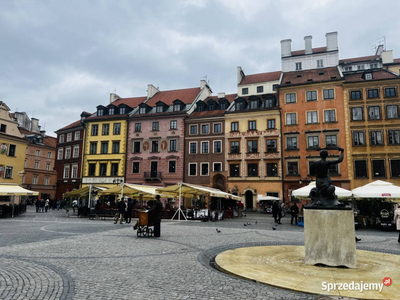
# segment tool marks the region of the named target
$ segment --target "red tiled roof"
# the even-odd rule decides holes
[[[229,95],[225,95],[224,99],[225,99],[230,103],[231,103],[237,98],[237,94],[227,94]],[[209,96],[211,97],[207,97],[207,99],[205,101],[206,103],[211,99],[215,100],[217,103],[219,99],[218,96]]]
[[[261,73],[257,74],[245,75],[245,76],[240,83],[240,85],[247,84],[257,83],[264,82],[279,80],[282,72],[280,71],[274,71],[276,72]]]
[[[81,121],[79,120],[77,121],[76,121],[62,128],[57,130],[56,132],[65,130],[70,129],[76,127],[78,127],[80,125]]]
[[[224,115],[226,110],[224,109],[220,110],[205,111],[197,112],[193,112],[190,116],[189,114],[189,118],[202,118],[217,117],[222,116]]]
[[[380,59],[380,56],[376,55],[371,55],[373,56],[368,56],[352,58],[339,60],[339,64],[343,64],[354,63],[368,61]]]
[[[364,72],[351,74],[345,75],[345,82],[361,82],[375,80],[395,79],[400,77],[388,71],[384,70],[378,70],[380,71],[368,72]],[[366,73],[372,73],[372,79],[368,80],[365,80],[365,76],[362,76]]]
[[[395,63],[400,63],[400,58],[397,58],[392,61]]]
[[[57,143],[57,139],[53,137],[47,136],[45,136],[43,140],[43,144],[47,146],[55,148]]]
[[[176,90],[166,91],[161,91],[157,93],[145,103],[151,107],[155,107],[157,102],[161,101],[167,105],[169,106],[173,105],[173,101],[177,99],[181,100],[183,103],[187,104],[191,104],[195,99],[199,93],[200,92],[200,88],[198,87],[196,88],[192,88]]]
[[[138,107],[138,105],[145,101],[148,98],[145,96],[141,97],[123,98],[121,98],[111,103],[112,104],[117,106],[121,104],[125,104],[132,108],[134,108]]]
[[[312,54],[327,52],[327,47],[319,47],[317,48],[312,48]],[[291,54],[293,56],[305,55],[305,50],[295,50],[297,51],[292,51]]]
[[[297,71],[284,73],[282,80],[281,86],[288,86],[292,85],[301,84],[313,83],[330,81],[334,80],[338,80],[341,78],[339,73],[336,67],[331,67],[329,68],[315,69],[311,70]]]

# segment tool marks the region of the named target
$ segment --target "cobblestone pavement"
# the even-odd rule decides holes
[[[233,248],[260,245],[302,245],[304,239],[303,228],[289,225],[290,221],[287,216],[277,230],[272,230],[273,221],[269,215],[252,213],[246,217],[218,222],[173,221],[162,220],[162,238],[137,238],[132,226],[127,224],[115,224],[111,221],[90,220],[71,216],[67,218],[62,210],[36,214],[31,206],[27,213],[14,219],[0,219],[0,299],[252,299],[345,299],[320,295],[304,294],[231,277],[216,270],[210,264],[210,260],[222,251]],[[371,230],[358,230],[356,235],[363,240],[357,244],[358,249],[391,253],[400,255],[400,246],[397,242],[397,232],[386,232]]]

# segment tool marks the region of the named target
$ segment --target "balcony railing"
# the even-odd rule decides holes
[[[144,179],[147,180],[157,180],[161,181],[161,172],[144,172]]]

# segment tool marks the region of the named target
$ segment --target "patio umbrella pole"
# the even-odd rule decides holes
[[[179,186],[179,205],[178,209],[173,216],[172,219],[172,221],[177,213],[178,213],[178,221],[180,221],[180,214],[181,212],[187,222],[187,219],[181,208],[181,195],[182,183],[180,183]]]
[[[89,187],[89,191],[88,204],[88,208],[90,209],[91,196],[91,192],[92,186],[90,183]]]

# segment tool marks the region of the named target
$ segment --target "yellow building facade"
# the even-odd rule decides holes
[[[400,79],[393,74],[384,70],[345,75],[344,92],[346,127],[346,153],[351,159],[348,160],[349,177],[351,180],[351,189],[361,186],[376,180],[385,180],[400,186],[400,123],[399,110],[400,102],[399,97]]]
[[[258,106],[250,102],[255,101],[261,101],[257,104],[261,105],[263,100],[252,96],[247,99],[240,97],[236,99],[234,104],[239,108],[244,108],[225,113],[225,170],[228,175],[228,179],[227,183],[229,192],[242,196],[245,208],[254,210],[259,209],[257,199],[257,195],[282,197],[281,150],[280,123],[280,114],[278,109],[262,108],[247,109]]]
[[[84,149],[82,173],[82,188],[91,184],[102,186],[108,188],[115,186],[118,183],[125,182],[125,164],[127,147],[126,143],[127,137],[127,122],[126,117],[120,118],[112,118],[90,117],[85,120],[86,124],[85,132]]]
[[[28,140],[26,140],[24,135],[20,132],[17,122],[11,118],[9,113],[10,109],[4,102],[0,101],[0,183],[13,183],[22,184],[25,159],[28,144]]]

